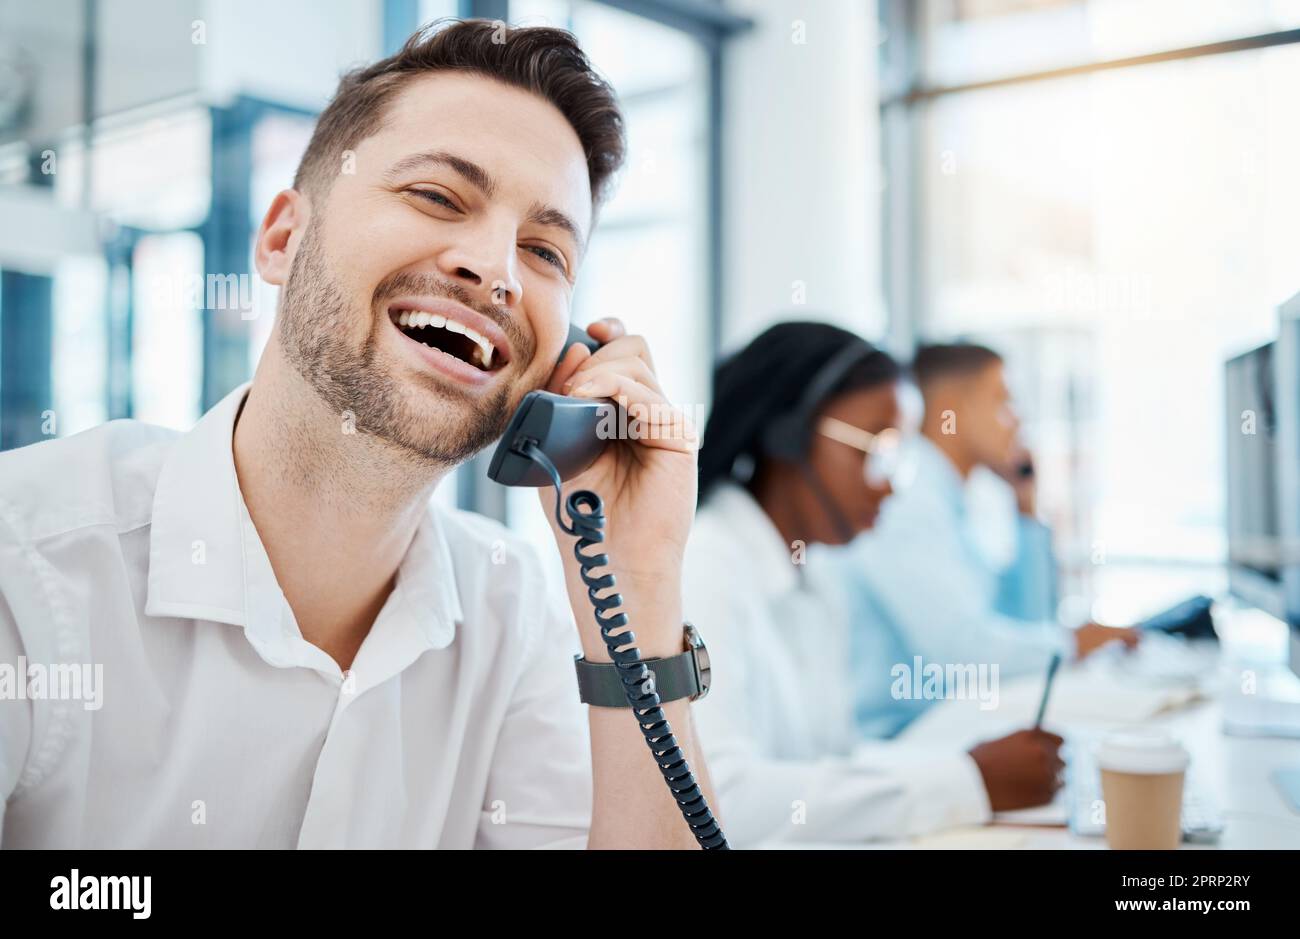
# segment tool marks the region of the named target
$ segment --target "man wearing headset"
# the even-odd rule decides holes
[[[711,668],[718,684],[697,718],[732,842],[742,846],[768,841],[847,842],[912,836],[948,827],[986,822],[993,812],[1047,803],[1058,786],[1060,737],[1031,729],[980,744],[967,753],[939,752],[859,739],[854,728],[850,669],[850,611],[838,587],[843,565],[810,549],[819,544],[842,545],[873,525],[889,490],[890,451],[899,418],[897,363],[853,334],[826,324],[794,322],[774,325],[717,369],[712,406],[700,456],[701,504],[688,548],[685,576],[686,606],[708,627]],[[881,659],[873,665],[886,674],[897,662]]]

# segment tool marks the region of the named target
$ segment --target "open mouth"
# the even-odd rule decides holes
[[[504,357],[496,348],[491,340],[461,323],[439,314],[433,314],[426,311],[394,308],[389,310],[390,318],[398,329],[409,338],[470,365],[484,372],[494,372],[504,363]]]

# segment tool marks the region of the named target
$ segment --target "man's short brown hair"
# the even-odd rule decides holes
[[[1002,363],[1002,357],[995,351],[985,346],[967,342],[957,342],[946,344],[924,344],[917,349],[911,367],[913,379],[923,393],[937,382],[953,378],[966,378],[979,373],[989,366]]]
[[[607,184],[623,162],[626,144],[623,118],[613,89],[594,69],[573,35],[565,30],[542,27],[509,27],[486,20],[439,20],[419,30],[394,55],[344,75],[334,97],[321,115],[294,178],[294,189],[327,192],[341,165],[342,154],[379,130],[389,102],[411,77],[438,71],[459,71],[482,75],[539,95],[557,108],[575,130],[586,155],[593,204],[598,205],[606,195]]]

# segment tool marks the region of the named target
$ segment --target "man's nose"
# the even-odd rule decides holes
[[[522,301],[523,290],[516,267],[516,251],[513,237],[507,241],[500,236],[493,237],[486,234],[466,241],[443,254],[439,264],[445,275],[469,288],[486,302],[503,307],[515,307]]]

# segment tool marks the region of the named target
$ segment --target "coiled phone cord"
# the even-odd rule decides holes
[[[561,481],[557,468],[536,444],[530,440],[521,451],[544,469],[552,479],[556,495],[555,516],[561,529],[577,538],[574,553],[607,650],[619,672],[627,698],[657,765],[698,843],[706,850],[729,850],[725,836],[714,817],[665,716],[649,669],[635,644],[635,635],[630,629],[617,635],[610,632],[629,624],[626,613],[613,613],[622,603],[622,596],[616,592],[602,598],[596,594],[616,584],[614,573],[595,575],[594,570],[610,566],[608,555],[601,553],[586,555],[583,551],[604,541],[605,518],[602,499],[591,490],[581,490],[569,495],[564,504],[573,524],[566,523],[561,510]]]

